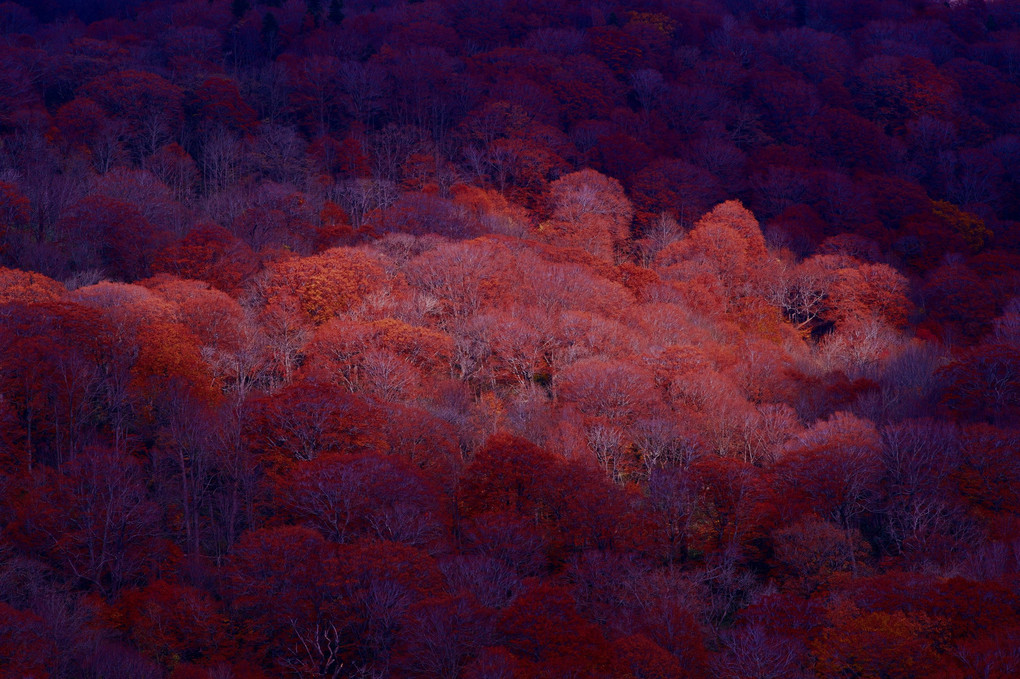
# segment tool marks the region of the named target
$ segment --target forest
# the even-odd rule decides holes
[[[1020,662],[1020,1],[1002,0],[24,0],[0,3],[0,676],[15,679],[866,679],[1015,679]]]

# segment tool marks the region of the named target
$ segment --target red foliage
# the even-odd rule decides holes
[[[181,277],[205,281],[227,292],[237,292],[243,280],[255,270],[255,258],[248,246],[221,227],[209,225],[200,225],[185,237],[164,247],[155,255],[152,267],[153,273],[171,273]]]
[[[618,182],[589,169],[562,177],[550,185],[551,220],[541,227],[546,237],[558,243],[580,247],[594,256],[611,260],[615,252],[620,252],[629,235],[630,220],[633,211]]]
[[[251,434],[253,446],[267,455],[271,465],[289,465],[298,460],[313,460],[323,454],[380,451],[385,445],[377,424],[380,414],[360,399],[340,389],[317,383],[302,381],[292,384],[273,397],[266,397],[260,404]]]
[[[85,87],[86,93],[103,107],[108,115],[120,118],[127,124],[129,139],[140,154],[149,155],[175,135],[183,121],[183,94],[176,86],[154,73],[134,70],[124,70],[109,73],[88,83]]]
[[[256,113],[242,97],[234,80],[226,77],[214,76],[207,79],[197,86],[185,104],[193,110],[194,116],[210,124],[221,124],[243,131],[250,131],[256,123]]]
[[[62,235],[72,266],[76,269],[100,268],[123,280],[135,280],[149,275],[155,252],[167,239],[167,235],[146,220],[134,205],[101,196],[90,196],[73,205],[65,212],[57,226]]]
[[[11,676],[19,676],[34,679],[46,679],[56,670],[55,663],[58,649],[54,641],[48,637],[44,621],[32,612],[18,610],[4,603],[0,602],[0,656],[0,671]]]
[[[591,677],[616,677],[614,654],[597,627],[578,616],[570,595],[561,587],[545,583],[536,585],[520,597],[501,615],[498,626],[506,647],[524,666],[524,676],[539,678],[562,676],[566,674],[580,674]]]
[[[341,543],[352,542],[364,537],[400,542],[415,546],[435,545],[442,532],[441,509],[435,490],[419,475],[394,458],[370,455],[360,456],[323,455],[297,465],[281,491],[281,505],[290,510],[297,519],[311,524],[328,539]]]
[[[382,269],[361,251],[344,248],[337,248],[309,257],[283,260],[271,266],[266,293],[270,301],[283,297],[294,295],[302,311],[315,323],[320,324],[338,314],[355,308],[362,303],[367,295],[380,289],[384,281]]]
[[[193,587],[157,580],[144,588],[126,591],[120,597],[114,610],[116,626],[122,630],[141,651],[164,666],[172,669],[180,663],[209,662],[220,658],[228,641],[223,612],[208,593]]]
[[[1017,676],[1020,374],[1018,64],[1016,3],[779,0],[613,3],[552,0],[377,2],[367,0],[0,3],[0,676],[526,678]]]

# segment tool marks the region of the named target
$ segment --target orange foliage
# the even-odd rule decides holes
[[[0,2],[0,554],[0,677],[163,676],[173,679],[392,676],[400,679],[1001,678],[1020,676],[1020,277],[1015,3],[794,0],[695,2],[169,0],[16,2]]]
[[[36,304],[55,301],[66,294],[66,288],[59,283],[41,274],[0,267],[0,304],[18,303],[23,304]]]
[[[166,389],[168,383],[183,382],[196,394],[205,399],[214,399],[217,392],[212,382],[209,368],[202,356],[197,337],[183,324],[161,321],[142,324],[138,330],[138,357],[132,369],[133,377],[139,388],[152,397]]]
[[[972,253],[977,253],[985,246],[992,237],[992,233],[986,226],[983,220],[971,213],[965,211],[946,201],[932,201],[932,211],[947,227],[964,241]]]
[[[336,248],[309,257],[288,259],[270,266],[267,294],[270,300],[284,296],[295,295],[302,311],[316,324],[321,324],[333,317],[357,308],[369,294],[383,288],[384,274],[380,266],[363,252],[346,248]]]
[[[721,284],[729,305],[739,304],[741,299],[765,294],[769,288],[770,279],[774,270],[769,264],[772,257],[768,252],[758,224],[751,213],[736,201],[728,201],[717,206],[698,221],[688,236],[669,245],[659,253],[656,263],[664,277],[682,281],[690,285],[703,279],[703,286],[714,278]]]
[[[540,227],[546,238],[555,242],[579,247],[596,257],[611,261],[629,237],[629,228],[633,210],[620,185],[617,181],[592,170],[587,169],[560,178],[550,185],[549,200],[551,211],[551,219]]]
[[[206,283],[192,280],[183,280],[167,275],[160,275],[141,282],[144,286],[159,293],[163,298],[177,305],[177,309],[174,317],[193,333],[201,344],[221,348],[235,347],[238,341],[239,326],[243,318],[243,312],[237,301]]]
[[[939,623],[923,613],[896,611],[890,613],[862,611],[852,604],[837,603],[827,612],[828,625],[811,646],[816,658],[815,670],[820,678],[855,676],[864,679],[905,679],[921,676],[932,676],[941,665],[935,648],[942,634]]]
[[[422,371],[435,375],[447,373],[453,353],[453,341],[447,334],[427,328],[413,326],[391,318],[366,323],[333,319],[320,327],[308,347],[308,371],[353,391],[368,390],[389,401],[404,400],[417,393]]]
[[[830,317],[838,323],[871,315],[882,319],[894,327],[904,327],[912,306],[907,295],[909,290],[907,279],[893,268],[884,264],[863,264],[856,268],[841,269],[829,292]]]
[[[467,211],[471,218],[480,223],[480,231],[518,236],[525,234],[530,218],[529,214],[521,207],[507,200],[505,196],[493,190],[466,184],[456,184],[451,189],[453,202]]]

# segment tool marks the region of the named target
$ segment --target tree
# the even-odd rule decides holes
[[[1007,453],[1014,444],[1014,434],[1008,430],[1001,430],[987,425],[977,424],[964,429],[963,433],[961,465],[957,480],[961,494],[983,517],[992,520],[1002,511],[1016,513],[1020,508],[1020,497],[1017,493],[1018,486],[1015,480],[1020,476],[1020,465],[1016,457]]]
[[[389,394],[391,401],[407,399],[415,392],[424,374],[434,375],[447,373],[454,351],[454,342],[448,335],[423,327],[415,327],[391,318],[365,323],[333,319],[320,327],[308,348],[308,371],[352,391],[365,391],[382,396]]]
[[[944,201],[932,201],[932,213],[954,233],[963,240],[970,252],[975,254],[981,250],[991,238],[992,234],[981,219],[973,214],[962,210],[951,203]]]
[[[389,451],[405,459],[411,465],[420,469],[443,485],[444,491],[448,491],[446,485],[453,482],[454,474],[462,464],[456,433],[451,423],[418,406],[391,404],[391,415],[383,422],[383,431]]]
[[[834,372],[838,371],[849,379],[859,381],[860,386],[866,388],[874,388],[874,385],[862,380],[871,380],[878,377],[882,364],[897,353],[901,339],[894,330],[875,318],[851,318],[822,338],[818,345],[820,358],[824,360],[827,369]]]
[[[195,587],[172,583],[159,579],[142,588],[124,591],[116,604],[119,626],[138,648],[165,667],[171,670],[180,663],[199,662],[219,657],[228,643],[223,612],[209,594]]]
[[[700,216],[705,214],[712,205],[724,197],[722,189],[715,177],[705,170],[680,160],[658,159],[635,175],[632,184],[631,195],[634,205],[637,224],[642,233],[661,214],[665,212],[673,216],[683,228],[688,228]]]
[[[135,445],[144,428],[151,425],[153,398],[166,383],[181,379],[180,384],[196,386],[209,397],[209,382],[199,350],[187,330],[173,321],[173,305],[142,286],[105,282],[75,290],[70,296],[75,303],[95,311],[107,328],[97,337],[101,342],[103,379],[101,393],[105,430],[113,436],[112,446],[120,451]],[[142,350],[139,333],[145,333],[145,361],[138,362]],[[160,336],[160,329],[170,329],[167,337]]]
[[[827,294],[834,282],[836,274],[830,261],[832,256],[815,256],[796,264],[792,269],[783,272],[774,299],[790,321],[795,322],[797,330],[810,330],[823,320],[826,309]]]
[[[869,169],[873,171],[883,171],[890,163],[890,148],[894,142],[887,136],[879,125],[842,108],[826,108],[814,121],[818,129],[815,138],[820,153],[825,153],[832,159],[844,159],[855,166]]]
[[[9,237],[13,235],[12,231],[23,229],[28,226],[31,214],[31,205],[27,198],[12,183],[0,182],[0,256],[5,255],[9,245]]]
[[[6,410],[11,419],[6,424],[6,435],[12,446],[5,464],[17,467],[17,473],[30,472],[39,461],[58,466],[95,441],[95,435],[104,422],[103,396],[112,371],[110,327],[98,314],[87,308],[66,302],[55,304],[42,302],[34,306],[9,305],[0,321],[0,344],[4,349],[0,367],[0,377]]]
[[[902,130],[906,121],[924,114],[939,118],[949,112],[959,96],[959,85],[940,73],[930,61],[920,58],[879,55],[864,59],[856,69],[851,87],[859,110],[867,117],[894,130]]]
[[[477,651],[491,639],[489,617],[483,608],[466,596],[454,596],[426,600],[409,607],[404,622],[404,631],[395,653],[398,664],[403,667],[413,676],[427,676],[439,679],[456,679]]]
[[[995,299],[985,282],[971,269],[963,263],[953,261],[945,263],[929,275],[922,291],[926,311],[930,319],[938,324],[935,329],[945,338],[958,338],[966,342],[974,342],[987,331],[995,315]]]
[[[174,199],[182,203],[190,203],[197,188],[198,172],[195,161],[187,151],[177,143],[171,143],[162,147],[146,160],[144,167],[166,185]]]
[[[906,277],[885,264],[864,264],[854,268],[841,270],[829,291],[830,318],[838,323],[870,315],[876,316],[892,326],[897,328],[904,327],[912,307],[907,295],[909,287]]]
[[[458,239],[480,235],[476,224],[471,223],[463,212],[451,201],[425,193],[408,193],[402,195],[395,204],[373,213],[367,226],[378,234],[395,231],[414,234],[420,236],[432,234]]]
[[[959,430],[951,424],[925,419],[905,421],[885,427],[881,432],[884,492],[884,527],[894,553],[908,553],[925,560],[948,560],[957,551],[965,548],[972,535],[972,520],[964,514],[961,499],[951,484],[951,478],[956,474],[961,462]]]
[[[300,308],[314,324],[321,324],[339,314],[352,311],[365,302],[368,295],[381,289],[385,281],[384,273],[381,267],[362,251],[345,248],[336,248],[309,257],[284,260],[271,267],[266,288],[268,301],[293,294],[296,298]]]
[[[439,498],[426,481],[396,458],[371,455],[343,456],[323,454],[315,459],[300,463],[282,488],[283,504],[298,518],[315,526],[326,538],[336,542],[349,543],[365,537],[398,542],[420,547],[435,545],[441,536],[442,528]]]
[[[594,256],[611,261],[619,253],[630,236],[629,228],[633,210],[618,182],[593,170],[586,169],[563,177],[550,184],[549,201],[551,208],[551,220],[541,227],[547,238],[559,243],[580,247]]]
[[[863,679],[877,679],[881,677],[904,679],[937,671],[939,658],[934,647],[938,632],[938,622],[923,613],[909,615],[902,611],[863,611],[852,604],[836,604],[826,613],[827,625],[811,646],[817,660],[814,669],[819,677],[839,677],[851,672]]]
[[[108,113],[94,100],[84,96],[80,96],[65,104],[57,111],[56,122],[68,146],[88,158],[97,172],[104,173],[118,165],[122,165],[128,159],[124,143],[128,134],[126,121]]]
[[[196,87],[184,104],[193,116],[209,125],[222,125],[242,131],[250,131],[257,122],[256,112],[242,97],[234,80],[221,76],[214,76],[206,79]],[[268,12],[267,17],[273,15]]]
[[[132,70],[122,70],[109,73],[86,84],[85,91],[89,97],[100,104],[107,113],[124,121],[127,126],[127,138],[138,158],[150,155],[176,135],[184,119],[183,94],[177,87],[154,73]]]
[[[604,472],[615,480],[621,480],[633,474],[636,461],[628,430],[639,417],[652,411],[658,399],[650,375],[634,365],[622,362],[608,362],[590,359],[577,362],[557,375],[555,382],[557,399],[576,407],[584,419],[584,432],[587,446]]]
[[[556,465],[553,456],[527,441],[504,434],[492,436],[477,454],[464,473],[458,497],[458,506],[465,516],[470,517],[487,512],[507,512],[540,521],[547,508],[542,507],[546,502],[547,484],[538,470]]]
[[[668,278],[683,280],[710,273],[717,277],[731,303],[740,304],[741,300],[757,296],[767,288],[775,269],[766,264],[772,257],[768,252],[758,224],[752,214],[736,201],[728,201],[715,207],[701,218],[686,238],[675,242],[660,251],[656,261]]]
[[[241,325],[244,321],[244,311],[235,299],[204,282],[193,280],[184,280],[164,274],[142,281],[144,286],[159,293],[162,298],[177,305],[175,317],[193,333],[204,348],[226,350],[236,348],[240,340]]]
[[[346,615],[334,605],[345,583],[335,550],[317,533],[310,529],[295,527],[281,527],[247,532],[232,551],[225,579],[225,591],[235,616],[246,620],[254,648],[264,661],[284,670],[315,672],[320,676],[337,678],[349,657],[351,643],[345,635]]]
[[[199,224],[184,237],[161,248],[153,257],[152,268],[153,273],[167,273],[190,279],[202,280],[228,293],[238,292],[244,280],[256,271],[255,257],[249,246],[222,227],[209,224]]]
[[[48,487],[25,508],[36,515],[28,529],[41,531],[47,551],[74,581],[87,583],[106,596],[114,595],[148,573],[161,556],[162,548],[157,538],[158,508],[147,496],[141,464],[131,456],[106,448],[93,448],[85,451],[60,471],[48,474]]]
[[[173,395],[178,389],[189,397],[212,404],[219,397],[211,381],[209,366],[202,354],[198,340],[192,331],[179,322],[157,320],[141,324],[136,332],[137,354],[131,369],[133,386],[146,400],[149,408],[156,407],[163,394]]]
[[[845,574],[857,575],[867,570],[868,545],[856,530],[844,530],[831,522],[809,516],[773,533],[776,560],[786,576],[784,586],[806,598],[837,584]]]
[[[101,269],[123,280],[135,280],[149,276],[154,256],[159,247],[168,240],[167,234],[147,221],[135,205],[102,196],[90,196],[72,205],[62,216],[56,228],[62,235],[72,268],[76,270]]]
[[[733,630],[724,637],[724,652],[711,663],[715,675],[723,679],[735,679],[752,676],[762,679],[798,678],[810,676],[805,669],[807,650],[801,640],[789,637],[779,625],[772,629],[763,623],[751,623]]]
[[[288,60],[291,73],[291,81],[290,100],[292,109],[304,126],[316,135],[329,134],[341,120],[341,81],[335,76],[341,71],[341,62],[334,57],[313,55],[300,60]]]
[[[377,422],[379,413],[359,398],[329,385],[308,381],[299,381],[287,386],[273,397],[266,397],[260,403],[251,433],[253,445],[268,456],[268,461],[272,466],[291,467],[295,461],[307,461],[329,453],[379,452],[383,445]]]
[[[600,417],[612,422],[625,425],[633,422],[635,418],[647,412],[656,401],[651,376],[637,366],[622,362],[607,362],[596,360],[579,361],[557,376],[557,395],[564,401],[574,403],[583,414],[593,417]]]
[[[207,509],[213,490],[217,484],[217,462],[215,452],[215,421],[208,402],[202,393],[177,380],[161,385],[155,397],[153,408],[159,424],[155,444],[151,452],[153,484],[180,515],[183,531],[179,538],[184,554],[197,560],[208,543],[202,538],[206,532]]]
[[[38,273],[0,267],[0,304],[20,304],[33,305],[56,301],[66,292],[66,288],[56,281]]]
[[[520,596],[500,617],[498,627],[506,648],[538,677],[552,677],[575,673],[590,676],[605,676],[615,669],[610,647],[596,626],[584,620],[577,612],[569,593],[561,587],[542,583]]]
[[[810,508],[822,516],[848,529],[855,527],[866,514],[879,509],[880,495],[879,482],[883,473],[878,436],[873,424],[847,413],[837,413],[825,421],[817,422],[812,428],[788,444],[777,465],[776,475],[787,484],[786,498],[795,501],[801,497],[800,512]]]
[[[345,109],[352,118],[364,124],[370,123],[381,110],[384,96],[387,90],[386,79],[387,71],[375,61],[371,60],[366,62],[358,61],[344,61],[341,65],[339,75]],[[333,21],[333,4],[331,1],[330,12],[330,20]],[[342,4],[341,0],[335,0],[336,3]],[[365,176],[366,172],[357,176]]]
[[[903,328],[913,307],[908,297],[909,285],[905,276],[886,264],[863,263],[845,254],[819,254],[799,263],[778,286],[778,292],[774,298],[791,320],[797,322],[800,329],[815,329],[827,324],[848,325],[872,318],[894,328]]]
[[[0,604],[0,669],[7,673],[27,677],[49,677],[55,669],[55,661],[60,651],[48,636],[44,621],[37,615],[29,611],[19,610],[1,601]]]
[[[671,654],[642,634],[635,634],[619,640],[615,643],[615,652],[619,657],[620,666],[633,676],[645,679],[666,679],[670,677],[680,677],[691,676],[684,673],[681,663]]]
[[[467,241],[444,244],[423,253],[408,264],[404,272],[412,287],[434,297],[438,302],[436,311],[443,319],[465,320],[495,302],[508,302],[521,293],[518,269],[519,264],[509,246],[489,237]]]
[[[740,564],[761,559],[766,536],[777,518],[772,508],[775,501],[760,471],[745,462],[732,457],[705,456],[696,460],[690,469],[698,496],[697,512],[690,524],[690,547],[703,553],[712,553],[710,567],[705,577],[709,580],[718,579],[716,592],[719,596],[710,614],[722,618],[732,614],[747,588],[739,582],[744,576],[739,569]]]

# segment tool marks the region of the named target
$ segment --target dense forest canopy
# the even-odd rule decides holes
[[[378,678],[555,679],[1016,678],[1020,668],[1020,3],[823,0],[28,0],[0,3],[0,676],[105,679]]]

